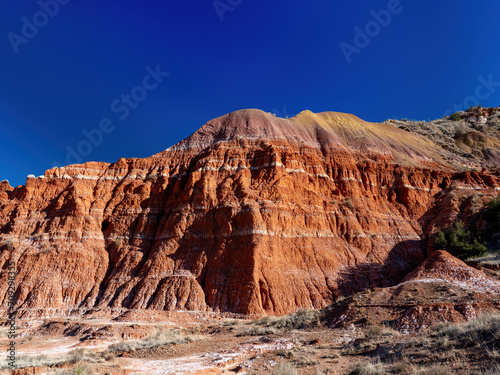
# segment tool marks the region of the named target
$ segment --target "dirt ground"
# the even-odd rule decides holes
[[[81,375],[100,374],[118,375],[141,374],[148,375],[189,374],[274,374],[278,375],[291,374],[311,375],[325,374],[498,374],[496,363],[500,364],[499,333],[488,331],[488,336],[472,343],[459,335],[443,334],[433,328],[425,332],[404,334],[384,326],[357,326],[329,329],[318,320],[316,312],[304,312],[301,321],[295,314],[280,318],[267,318],[261,321],[237,319],[185,316],[174,321],[155,318],[156,322],[128,322],[123,319],[60,319],[52,321],[38,321],[21,322],[16,346],[16,362],[20,369],[6,370],[6,351],[1,351],[0,358],[3,373],[16,375],[39,374],[77,374]],[[1,347],[6,347],[7,341],[2,333]],[[463,331],[451,329],[450,332]]]

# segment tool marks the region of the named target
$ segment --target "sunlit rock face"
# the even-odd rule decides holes
[[[100,310],[148,309],[227,312],[251,315],[282,314],[301,308],[321,308],[333,302],[337,297],[375,286],[389,286],[398,283],[424,259],[427,251],[423,238],[442,223],[452,220],[470,195],[481,193],[485,200],[499,189],[499,178],[492,171],[466,172],[457,170],[457,161],[430,140],[387,123],[379,124],[366,122],[352,115],[330,112],[316,114],[305,111],[290,119],[281,119],[257,109],[238,111],[210,121],[188,138],[160,153],[145,159],[121,159],[113,164],[93,162],[48,170],[44,176],[27,178],[26,185],[12,189],[6,181],[0,184],[1,277],[0,294],[4,316],[8,305],[7,284],[8,263],[16,262],[16,306],[19,316],[58,316]]]

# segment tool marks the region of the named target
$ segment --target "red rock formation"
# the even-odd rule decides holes
[[[484,273],[469,266],[444,251],[436,251],[412,272],[399,284],[393,287],[371,290],[352,297],[332,306],[325,311],[325,319],[331,327],[342,325],[344,326],[356,323],[373,324],[391,323],[395,327],[403,331],[416,331],[427,328],[439,322],[462,322],[476,317],[482,313],[500,310],[500,302],[497,297],[500,293],[500,282],[487,277]]]
[[[464,289],[468,289],[474,292],[483,293],[488,293],[494,295],[500,295],[500,282],[499,282],[488,277],[482,272],[469,266],[462,261],[452,256],[445,251],[436,251],[404,279],[402,283],[431,282],[443,282],[456,285]]]
[[[371,286],[389,286],[399,281],[424,258],[423,237],[425,229],[440,213],[433,212],[437,193],[449,197],[455,191],[493,195],[500,185],[497,177],[486,173],[461,174],[447,166],[445,152],[430,141],[387,124],[367,123],[354,116],[330,112],[316,114],[306,111],[287,121],[258,110],[243,110],[210,121],[187,139],[161,153],[145,159],[121,159],[113,164],[91,162],[47,171],[44,176],[27,179],[26,185],[14,189],[6,183],[0,184],[1,279],[0,298],[3,314],[7,306],[7,264],[13,260],[17,265],[16,308],[20,316],[40,316],[84,313],[88,311],[112,309],[116,313],[129,309],[216,311],[248,314],[287,313],[299,307],[318,308],[328,305],[340,294],[349,294]]]

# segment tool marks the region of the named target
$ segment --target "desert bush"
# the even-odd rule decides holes
[[[446,322],[442,323],[440,323],[436,325],[435,325],[433,329],[435,333],[434,335],[437,336],[446,336],[453,339],[457,337],[463,331],[462,326],[462,325],[454,323]]]
[[[488,206],[488,208],[485,214],[485,219],[494,224],[496,228],[500,230],[500,195],[499,195],[491,201]]]
[[[83,363],[78,363],[73,369],[73,373],[76,375],[90,375],[94,374],[94,371],[91,365]]]
[[[43,254],[48,254],[56,250],[56,248],[54,246],[48,245],[46,246],[42,248],[41,247],[40,253]]]
[[[309,356],[305,355],[300,355],[302,356],[297,357],[294,361],[295,364],[300,367],[308,367],[316,365],[319,363],[317,360]]]
[[[63,370],[55,373],[58,375],[91,375],[95,374],[95,372],[92,366],[88,364],[83,363],[79,363],[70,370]]]
[[[271,375],[299,375],[297,369],[293,366],[289,364],[285,363],[281,363],[276,366],[276,368],[272,371]]]
[[[373,339],[381,337],[386,337],[395,336],[400,334],[399,332],[393,329],[386,327],[375,326],[371,326],[366,329],[365,333],[365,337],[368,339]]]
[[[435,248],[447,250],[451,254],[463,260],[484,255],[488,249],[486,247],[481,241],[477,235],[470,230],[466,230],[463,221],[459,221],[447,228],[443,231],[439,231],[436,235],[434,241]]]
[[[485,371],[484,372],[485,375],[496,375],[500,374],[500,365],[497,364],[493,364],[492,366]]]
[[[381,375],[386,373],[379,359],[375,359],[375,360],[365,362],[361,362],[357,364],[354,368],[349,374],[350,375]]]
[[[75,349],[69,353],[69,363],[74,364],[76,364],[81,361],[84,360],[85,356],[85,352],[84,349]]]
[[[351,343],[349,343],[343,347],[341,351],[341,355],[347,356],[351,356],[356,355],[358,351],[355,346]]]
[[[449,117],[449,119],[453,121],[457,121],[461,119],[459,118],[461,118],[459,113],[457,112],[452,114]]]
[[[303,329],[315,324],[319,315],[318,310],[299,309],[297,312],[274,319],[270,320],[269,327],[273,327],[279,329],[285,329],[283,328],[292,329]]]
[[[495,362],[500,362],[500,351],[496,349],[490,349],[486,348],[487,357],[491,360]]]
[[[14,241],[12,237],[13,236],[4,236],[3,240],[3,244],[8,251],[12,251],[14,248]]]
[[[411,367],[411,364],[406,360],[403,360],[399,361],[392,363],[390,368],[391,372],[396,374],[407,373]]]
[[[444,336],[461,341],[463,345],[474,345],[478,343],[483,343],[493,339],[500,339],[500,313],[495,313],[493,314],[484,314],[475,319],[463,324],[457,324],[447,323],[436,325],[434,328],[433,336]]]
[[[276,322],[279,318],[275,316],[269,315],[271,316],[267,316],[259,320],[253,322],[253,324],[261,325],[263,326],[267,326],[271,325]]]
[[[344,199],[343,204],[343,205],[347,207],[352,211],[354,211],[355,207],[350,197],[348,197]]]
[[[47,356],[43,355],[31,356],[27,356],[23,355],[25,356],[20,356],[16,357],[16,367],[19,368],[36,367],[49,366],[53,366],[64,363],[68,363],[68,356],[62,356],[64,355],[56,356]],[[0,369],[4,369],[8,367],[6,362],[1,365]]]
[[[173,330],[167,331],[163,329],[157,329],[143,340],[136,341],[124,342],[111,345],[108,347],[108,351],[116,353],[117,352],[127,352],[159,346],[170,344],[181,344],[190,342],[196,339],[190,336],[186,336],[182,331],[178,330]]]
[[[228,321],[224,321],[222,325],[225,327],[230,327],[235,326],[239,324],[238,320],[226,320]]]
[[[336,374],[333,369],[328,368],[326,369],[316,369],[316,371],[314,375],[327,375],[332,374],[332,375]]]
[[[274,353],[276,356],[285,358],[289,359],[293,357],[294,356],[292,351],[283,349],[279,349],[274,352]]]
[[[146,177],[148,181],[149,180],[154,180],[158,179],[159,175],[158,173],[153,173],[151,174]]]
[[[421,370],[417,373],[420,375],[452,375],[452,372],[445,367],[440,365],[434,365],[434,366],[427,368],[419,369]]]
[[[500,264],[500,252],[496,251],[492,252],[490,252],[484,256],[472,259],[478,262],[480,264],[489,264],[491,265]],[[500,276],[500,271],[491,271],[498,275],[499,278]]]
[[[240,336],[262,336],[276,333],[275,329],[271,327],[255,327],[255,326],[241,333]]]

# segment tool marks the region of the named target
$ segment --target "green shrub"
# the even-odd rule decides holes
[[[453,113],[453,114],[449,116],[449,119],[453,121],[457,121],[461,119],[459,118],[461,118],[459,113],[457,112],[458,113]]]
[[[485,214],[485,219],[495,225],[497,229],[500,229],[500,195],[499,195],[490,202],[487,210]]]
[[[453,225],[437,233],[434,242],[435,248],[447,250],[451,254],[460,259],[464,260],[468,258],[481,256],[485,254],[487,250],[486,246],[482,242],[477,235],[470,230],[466,230],[463,221],[458,221]]]

